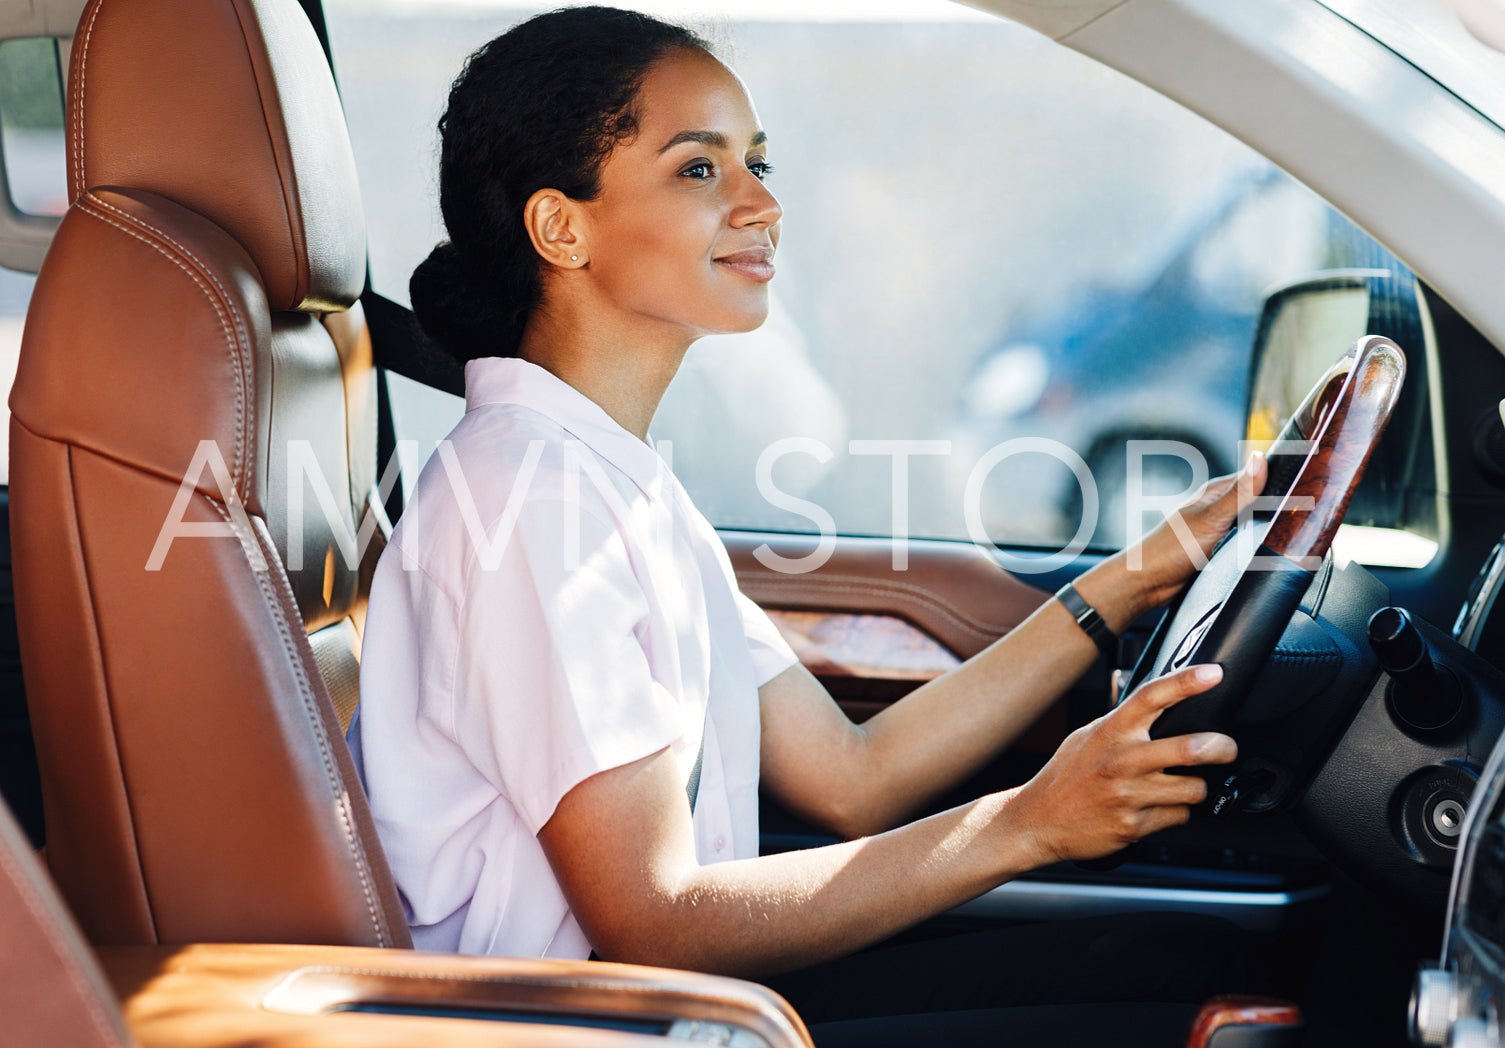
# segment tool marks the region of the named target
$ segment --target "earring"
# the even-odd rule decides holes
[[[576,255],[571,255],[570,258],[571,261],[578,261],[578,256]]]

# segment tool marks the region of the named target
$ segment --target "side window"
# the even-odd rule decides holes
[[[1057,551],[1074,538],[1111,548],[1132,537],[1134,498],[1186,489],[1198,464],[1214,475],[1236,465],[1253,337],[1265,290],[1316,270],[1364,264],[1372,242],[1313,195],[1235,139],[1143,86],[1018,26],[939,0],[900,0],[864,8],[830,2],[760,8],[733,0],[703,15],[748,86],[770,137],[771,185],[786,212],[769,321],[756,333],[705,339],[692,348],[655,421],[654,437],[671,441],[674,470],[717,527],[965,539]],[[372,275],[378,292],[406,302],[407,275],[444,234],[435,202],[437,118],[465,54],[522,16],[515,9],[371,7],[352,0],[325,2],[371,225]],[[404,384],[392,388],[400,433],[431,445],[459,415],[459,402],[419,398]],[[1175,440],[1183,452],[1130,462],[1130,440]],[[895,504],[901,474],[908,497]]]
[[[40,216],[60,216],[67,208],[64,142],[63,71],[66,67],[66,45],[48,37],[0,40],[0,148],[3,197],[0,201],[7,241],[13,230],[22,229],[44,236],[49,223]],[[6,243],[0,254],[0,285],[0,387],[8,393],[16,373],[23,324],[35,277],[14,267],[35,268],[42,251],[23,246],[18,249]],[[8,484],[8,410],[0,432],[0,487]]]
[[[63,77],[66,66],[59,41],[49,38],[27,38],[0,41],[0,133],[3,137],[5,184],[11,206],[24,215],[61,215],[68,207],[64,153]]]

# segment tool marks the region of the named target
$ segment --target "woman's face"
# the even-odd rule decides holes
[[[632,140],[619,144],[602,167],[599,197],[587,204],[589,271],[605,298],[635,318],[666,323],[693,335],[753,330],[766,318],[774,252],[779,240],[781,208],[762,180],[769,170],[766,141],[750,99],[738,78],[716,59],[700,51],[678,51],[657,61],[644,78],[637,99],[639,132]]]

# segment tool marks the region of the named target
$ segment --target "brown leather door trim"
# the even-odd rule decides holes
[[[803,1022],[782,998],[767,988],[739,980],[688,972],[596,962],[479,957],[348,947],[201,944],[178,948],[102,948],[98,956],[133,1034],[144,1048],[243,1048],[247,1046],[426,1045],[466,1048],[505,1044],[514,1048],[569,1048],[586,1044],[617,1045],[667,1043],[665,1039],[564,1025],[477,1020],[460,1017],[396,1016],[344,1010],[352,1005],[433,1007],[436,1011],[530,1012],[550,1015],[715,1023],[751,1030],[773,1048],[810,1048]]]
[[[813,536],[775,535],[733,531],[721,533],[744,594],[766,608],[893,615],[912,623],[962,659],[969,658],[1012,629],[1047,600],[1050,595],[1005,570],[992,555],[969,543],[909,540],[908,567],[902,570],[893,568],[893,543],[885,539],[838,537],[833,554],[818,570],[792,575],[766,566],[754,554],[764,544],[785,559],[807,555],[815,545]]]
[[[991,553],[969,543],[910,539],[906,569],[893,568],[893,544],[887,539],[840,537],[830,558],[817,570],[802,574],[783,573],[762,563],[754,553],[766,543],[774,554],[790,559],[808,555],[815,547],[816,537],[731,531],[721,533],[744,594],[768,610],[798,654],[854,722],[864,721],[920,684],[952,667],[945,657],[970,658],[1014,628],[1050,598],[1049,594],[1005,570]],[[1068,698],[1054,704],[1011,748],[1013,752],[1049,755],[1072,728]],[[801,635],[841,635],[859,657],[835,658],[822,646],[803,645]],[[917,650],[934,663],[914,672]]]

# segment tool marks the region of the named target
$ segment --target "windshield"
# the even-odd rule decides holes
[[[1459,18],[1434,0],[1318,0],[1322,3],[1406,59],[1497,125],[1505,129],[1505,56],[1474,37]]]

